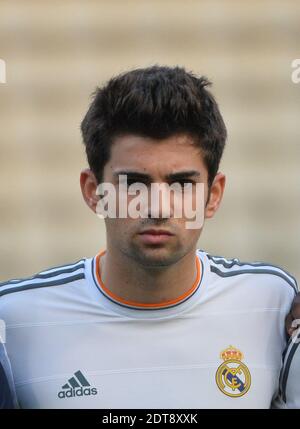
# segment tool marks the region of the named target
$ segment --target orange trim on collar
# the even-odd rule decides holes
[[[126,300],[118,296],[113,293],[104,285],[101,277],[100,266],[100,258],[105,254],[106,250],[104,250],[96,255],[96,260],[95,258],[96,265],[95,270],[98,283],[105,293],[116,301],[126,305],[145,308],[160,307],[169,306],[173,304],[176,304],[183,300],[194,292],[198,286],[201,275],[201,268],[200,263],[198,257],[196,257],[196,262],[197,274],[196,279],[192,287],[186,292],[175,299],[158,303],[143,303],[132,301]]]

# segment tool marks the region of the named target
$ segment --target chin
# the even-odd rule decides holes
[[[134,259],[140,264],[144,266],[152,267],[167,266],[171,265],[178,261],[182,257],[178,253],[169,249],[163,248],[149,248],[147,249],[139,249],[138,252],[134,251]]]

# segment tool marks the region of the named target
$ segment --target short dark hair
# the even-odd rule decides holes
[[[85,146],[88,163],[99,184],[103,179],[103,170],[110,157],[110,148],[114,138],[121,135],[132,134],[159,139],[167,138],[176,134],[189,134],[195,139],[195,143],[202,151],[205,163],[208,170],[208,181],[209,187],[218,171],[227,135],[226,128],[217,104],[212,94],[205,88],[212,84],[205,76],[199,77],[181,67],[166,67],[157,65],[146,68],[139,68],[119,75],[109,80],[105,86],[96,88],[92,102],[81,124],[81,130]]]

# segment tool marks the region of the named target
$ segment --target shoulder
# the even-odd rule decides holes
[[[255,283],[261,283],[260,280],[265,284],[267,278],[267,285],[273,287],[277,287],[281,288],[288,293],[288,291],[293,293],[295,295],[298,291],[298,286],[295,277],[286,270],[279,266],[271,264],[267,262],[257,261],[254,262],[242,261],[238,258],[226,258],[223,256],[212,255],[198,248],[198,252],[204,253],[207,258],[210,267],[210,271],[216,276],[224,279],[233,280],[238,276],[255,279]]]
[[[85,278],[85,262],[86,258],[83,258],[78,261],[45,269],[34,274],[32,276],[15,279],[10,279],[0,283],[0,305],[2,304],[4,299],[9,298],[15,299],[16,297],[20,297],[23,299],[30,294],[39,291],[44,291],[57,286],[61,286],[75,282]]]

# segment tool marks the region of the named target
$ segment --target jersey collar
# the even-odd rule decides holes
[[[148,317],[163,317],[179,313],[190,307],[198,298],[203,277],[204,269],[203,262],[198,253],[195,256],[195,261],[197,269],[197,274],[195,282],[189,290],[185,293],[173,300],[157,303],[145,304],[133,301],[128,301],[112,293],[104,284],[101,277],[100,266],[100,259],[106,252],[104,249],[91,259],[91,270],[93,281],[97,288],[101,293],[104,305],[119,313],[131,316],[131,315],[143,318]]]

